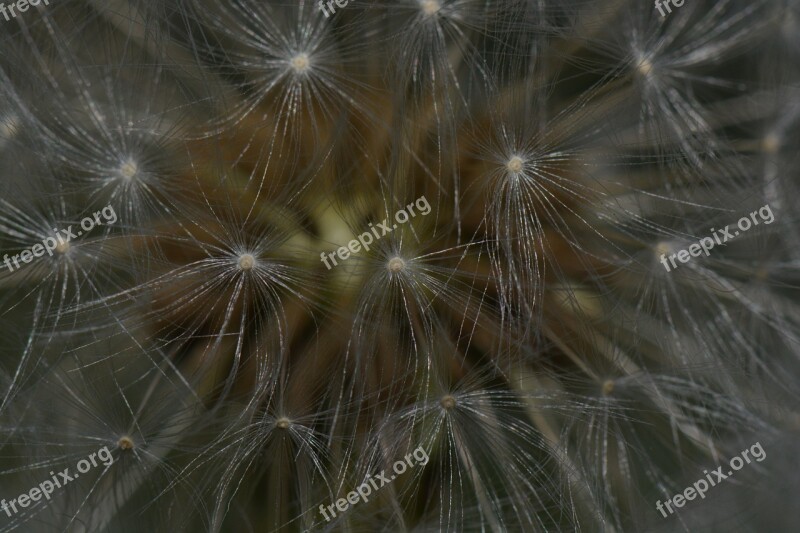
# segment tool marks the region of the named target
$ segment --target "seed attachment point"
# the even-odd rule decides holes
[[[64,255],[68,253],[71,247],[70,243],[65,241],[66,242],[60,242],[55,246],[54,250],[57,254],[62,255]]]
[[[301,74],[307,71],[310,67],[310,59],[306,53],[299,53],[293,57],[290,61],[291,68],[298,74]]]
[[[655,252],[656,257],[660,257],[663,255],[670,255],[673,251],[673,247],[670,243],[665,241],[662,241],[657,243],[654,249],[654,254]]]
[[[443,409],[448,410],[452,410],[456,405],[456,399],[452,395],[448,394],[441,398],[440,403]]]
[[[513,173],[518,173],[523,170],[524,162],[519,156],[514,156],[507,162],[506,166],[507,170]]]
[[[239,257],[238,263],[238,267],[243,271],[248,271],[253,269],[256,264],[256,260],[254,256],[250,254],[244,254]]]
[[[139,171],[139,168],[135,161],[128,159],[120,165],[117,171],[118,175],[125,180],[129,181],[136,177]]]
[[[426,16],[431,16],[437,13],[441,8],[441,3],[437,0],[420,0],[420,7]]]
[[[636,68],[640,75],[646,78],[652,74],[654,67],[653,63],[649,60],[645,58],[641,58],[636,67]]]
[[[292,424],[290,420],[286,417],[282,417],[277,420],[275,424],[276,428],[285,430],[289,428]]]
[[[401,271],[405,268],[406,264],[402,258],[398,257],[393,257],[388,261],[387,266],[388,270],[393,273],[397,273]]]
[[[130,450],[134,448],[136,443],[128,436],[124,436],[119,439],[117,444],[120,450]]]

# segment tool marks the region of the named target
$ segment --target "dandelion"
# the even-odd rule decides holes
[[[791,483],[783,483],[797,423],[800,323],[797,293],[800,235],[792,203],[798,192],[798,1],[694,1],[662,17],[651,4],[626,0],[415,0],[356,2],[328,17],[315,2],[241,0],[115,1],[66,0],[29,10],[0,29],[0,497],[0,531],[656,531],[720,529],[734,517],[743,529],[786,529]],[[655,507],[757,441],[768,457],[746,473],[665,518]],[[119,221],[67,240],[52,236],[111,205]],[[45,497],[31,490],[54,477],[70,480]],[[698,245],[731,233],[704,253]],[[27,261],[46,238],[49,252]]]

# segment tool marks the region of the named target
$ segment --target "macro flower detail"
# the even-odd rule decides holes
[[[36,3],[20,0],[0,31],[0,532],[258,531],[297,532],[795,531],[800,522],[794,503],[800,373],[800,225],[792,206],[800,191],[800,4],[795,0],[606,1],[592,0],[65,0]]]

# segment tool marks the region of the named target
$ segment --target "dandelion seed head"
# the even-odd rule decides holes
[[[441,8],[441,3],[437,0],[420,0],[420,7],[426,16],[431,16],[437,13]]]
[[[290,59],[290,65],[293,70],[298,74],[303,74],[309,69],[311,65],[309,57],[306,53],[298,53]]]
[[[71,247],[70,243],[65,241],[66,242],[61,242],[56,245],[54,250],[57,254],[61,255],[65,255],[70,251]]]
[[[440,401],[440,404],[444,410],[452,410],[456,405],[456,399],[451,395],[449,394],[442,397]]]
[[[125,180],[129,181],[135,178],[139,172],[139,168],[136,162],[130,158],[128,158],[121,164],[117,170],[117,175]]]
[[[253,269],[256,264],[256,259],[252,254],[246,253],[239,256],[238,261],[238,267],[243,271],[249,271]]]
[[[515,173],[519,173],[523,169],[524,163],[523,159],[518,156],[514,156],[507,162],[506,167],[510,172]]]
[[[396,256],[392,258],[387,262],[387,269],[393,273],[397,273],[403,270],[406,266],[406,262],[401,258]]]
[[[638,72],[641,76],[645,78],[649,78],[653,73],[654,67],[653,63],[648,59],[644,57],[641,57],[636,64],[636,68]]]
[[[667,255],[673,252],[675,248],[674,248],[673,244],[667,241],[660,241],[655,245],[654,249],[654,253],[657,259],[663,255]]]
[[[211,529],[246,523],[259,530],[315,530],[322,522],[313,505],[337,501],[340,493],[418,446],[436,459],[431,476],[414,466],[376,506],[358,506],[345,518],[355,529],[520,530],[632,529],[639,498],[700,475],[691,469],[698,459],[717,459],[752,426],[749,410],[778,377],[787,393],[796,369],[797,306],[777,284],[793,279],[796,232],[752,231],[723,254],[676,274],[658,264],[702,235],[794,190],[781,188],[781,165],[751,164],[752,150],[768,160],[791,151],[796,123],[781,95],[794,95],[796,72],[775,52],[764,65],[758,44],[767,25],[748,4],[675,13],[663,24],[650,7],[624,0],[602,14],[577,2],[504,2],[413,0],[355,14],[352,28],[332,28],[311,2],[284,9],[262,0],[137,2],[124,21],[96,2],[77,1],[107,35],[61,27],[59,16],[11,47],[0,68],[0,140],[15,180],[0,208],[0,240],[19,250],[107,203],[120,208],[118,229],[55,245],[57,273],[31,267],[18,276],[31,304],[3,316],[14,333],[31,324],[17,370],[3,362],[0,375],[13,419],[0,422],[42,448],[26,467],[68,466],[106,441],[126,470],[98,468],[98,484],[74,484],[66,501],[81,506],[75,513],[59,504],[44,507],[39,526],[168,530]],[[736,73],[741,67],[782,73],[744,87]],[[334,250],[358,237],[364,250],[349,259]],[[203,509],[192,507],[198,479],[216,480],[202,488]],[[28,176],[55,183],[43,198]],[[147,520],[123,513],[149,501]],[[4,468],[10,479],[25,466],[22,457]],[[796,28],[795,0],[782,24]],[[21,70],[31,47],[41,60]],[[764,428],[781,418],[764,409]],[[69,408],[54,421],[51,406]],[[399,26],[388,47],[385,29]],[[172,495],[186,483],[192,495]]]

